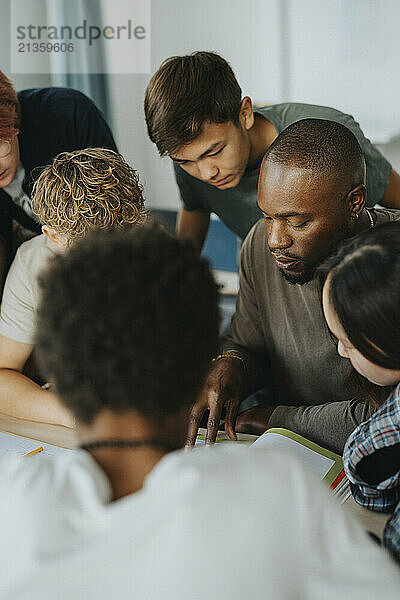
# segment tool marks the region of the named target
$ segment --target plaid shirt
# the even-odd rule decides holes
[[[344,450],[343,459],[345,472],[349,480],[353,496],[356,502],[369,509],[380,512],[394,512],[385,527],[383,535],[383,542],[396,559],[400,562],[400,461],[391,471],[390,476],[380,482],[369,484],[359,475],[360,463],[365,459],[380,451],[384,452],[391,449],[400,453],[400,383],[384,403],[368,420],[357,427],[347,440]]]

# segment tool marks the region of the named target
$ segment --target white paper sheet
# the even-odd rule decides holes
[[[322,480],[335,463],[335,461],[320,454],[285,436],[271,432],[261,436],[253,443],[251,447],[263,448],[286,449],[293,452],[298,458]]]
[[[31,457],[52,456],[67,452],[71,452],[71,450],[53,445],[44,443],[40,441],[30,439],[4,432],[0,432],[0,453],[8,453],[10,452],[24,455],[39,447],[43,447],[43,451]]]

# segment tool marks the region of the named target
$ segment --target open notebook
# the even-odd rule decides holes
[[[344,472],[342,460],[340,456],[312,442],[297,434],[285,429],[274,428],[268,430],[249,446],[247,442],[232,442],[241,445],[244,449],[253,447],[264,448],[287,449],[292,452],[310,469],[314,472],[319,479],[325,481],[342,504],[350,495],[350,487]],[[14,451],[24,456],[40,447],[44,449],[30,458],[38,459],[44,456],[54,456],[71,451],[71,450],[5,432],[0,432],[0,454]],[[196,449],[204,445],[204,435],[199,435],[196,442]],[[217,443],[230,442],[226,435],[222,434],[217,437]]]
[[[351,494],[349,483],[343,468],[342,457],[310,441],[298,434],[282,428],[273,428],[268,430],[255,441],[251,446],[259,448],[265,448],[286,449],[294,453],[298,458],[302,462],[321,480],[326,482],[336,496],[342,504]]]
[[[291,451],[302,462],[321,480],[326,482],[340,503],[344,503],[351,494],[349,483],[345,474],[341,456],[334,453],[322,447],[291,431],[281,428],[273,428],[268,430],[250,445],[244,441],[239,442],[245,448],[249,448],[282,449]],[[219,433],[217,439],[217,443],[228,443],[230,441],[225,434]],[[204,435],[199,435],[196,442],[196,447],[204,446]]]

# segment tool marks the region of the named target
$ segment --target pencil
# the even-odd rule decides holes
[[[43,447],[39,447],[35,449],[24,455],[25,456],[30,456],[34,455],[43,451]]]

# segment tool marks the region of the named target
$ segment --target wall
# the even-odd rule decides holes
[[[317,0],[288,0],[287,44],[290,86],[288,92],[291,100],[330,105],[356,116],[367,136],[376,142],[385,143],[400,132],[400,84],[399,73],[400,47],[399,25],[400,19],[400,3],[396,0]]]
[[[218,51],[231,62],[245,94],[249,94],[256,102],[299,101],[331,105],[354,115],[367,133],[400,172],[400,86],[398,72],[400,60],[400,37],[397,30],[400,19],[400,3],[395,0],[252,0],[246,4],[241,0],[152,0],[152,73],[156,70],[163,59],[171,55],[187,53],[199,49],[208,49]],[[167,209],[178,209],[179,199],[168,159],[160,159],[153,144],[148,140],[143,115],[143,97],[150,75],[109,75],[113,127],[120,150],[141,174],[149,206]],[[1,35],[0,40],[1,69],[10,75],[9,28],[10,18],[10,0],[0,0]],[[17,88],[52,85],[50,75],[11,75]],[[31,0],[42,11],[47,0]]]
[[[43,87],[51,85],[51,75],[23,74],[11,74],[10,61],[10,26],[11,0],[0,0],[0,22],[1,26],[0,33],[0,68],[12,81],[17,90],[33,87]],[[42,12],[44,16],[46,9],[46,0],[35,0],[35,13],[37,14]]]
[[[253,0],[246,5],[240,0],[152,0],[152,73],[156,70],[163,59],[171,55],[187,53],[199,49],[210,49],[222,53],[231,63],[245,92],[257,102],[296,101],[330,105],[355,115],[366,133],[374,142],[382,144],[379,149],[400,169],[400,143],[396,137],[400,132],[400,87],[398,73],[400,54],[400,37],[397,30],[400,19],[400,3],[396,0],[322,0]],[[148,141],[142,111],[143,95],[149,76],[111,76],[110,81],[115,129],[120,149],[142,174],[149,206],[176,209],[179,204],[169,159],[159,159],[155,147]]]

